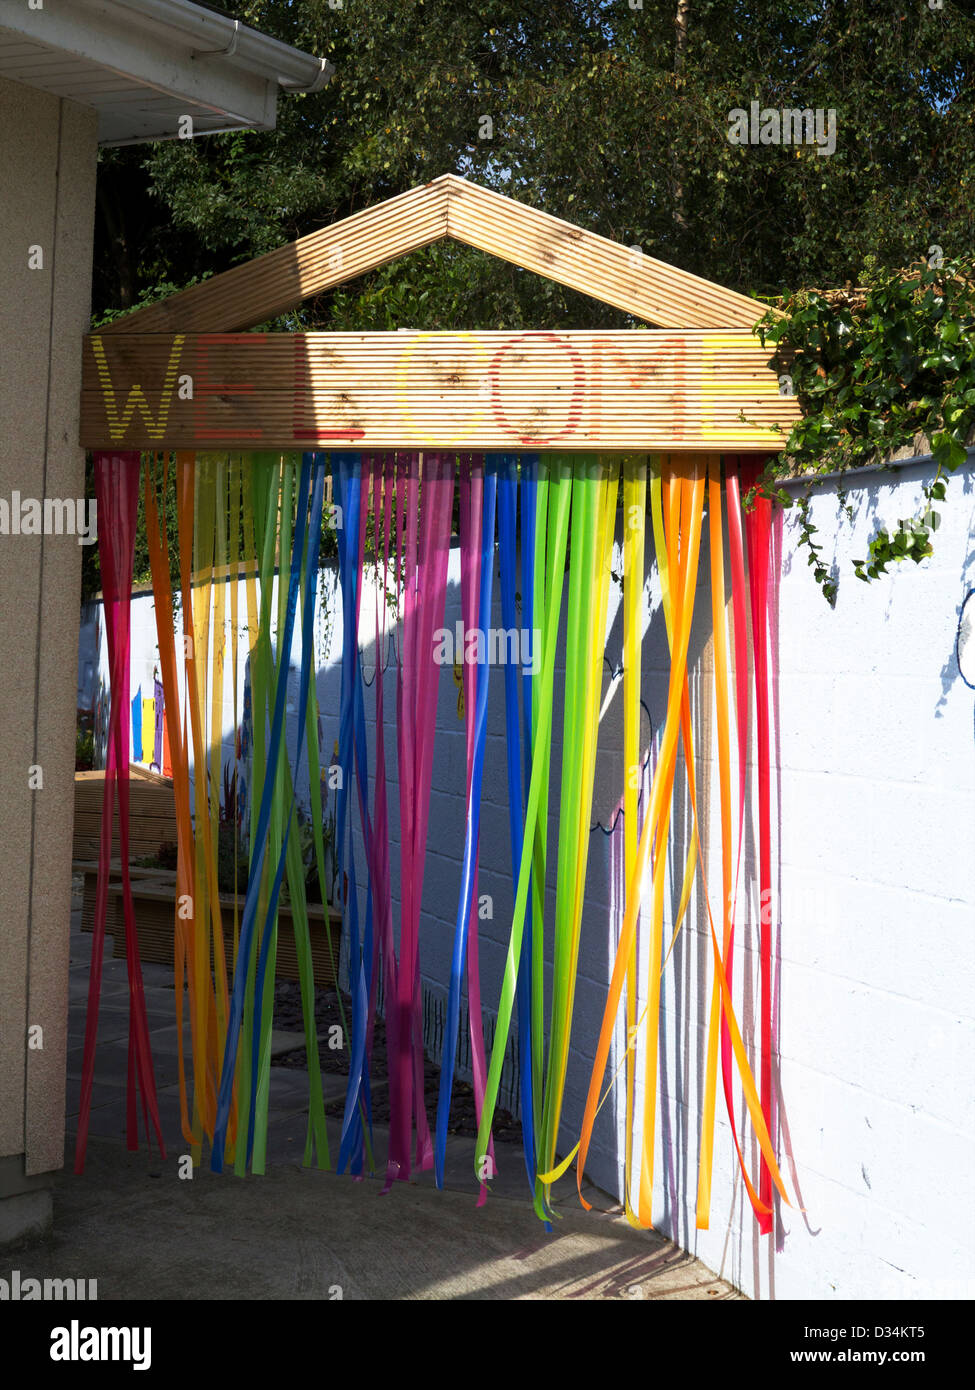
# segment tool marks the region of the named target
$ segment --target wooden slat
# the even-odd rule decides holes
[[[136,780],[141,783],[146,783],[157,786],[164,786],[172,790],[173,782],[171,778],[135,763],[129,763],[129,774],[130,782]],[[106,774],[104,770],[75,771],[75,778],[76,788],[78,784],[93,783],[103,787]]]
[[[369,208],[108,325],[102,332],[113,336],[184,331],[234,332],[255,326],[298,306],[302,301],[419,248],[448,236],[665,328],[750,328],[764,314],[764,306],[742,295],[452,174],[444,176]]]
[[[437,181],[397,196],[304,237],[105,326],[102,332],[118,337],[134,333],[170,333],[176,331],[238,331],[265,322],[298,306],[303,300],[444,237],[446,233],[446,188]]]
[[[155,854],[162,843],[176,843],[177,829],[172,779],[133,766],[130,770],[129,789],[130,810],[129,823],[129,840],[130,858],[140,858]],[[73,839],[73,860],[84,860],[98,855],[101,837],[105,771],[75,773]],[[116,796],[113,809],[111,853],[116,856],[119,850],[118,801]]]
[[[751,328],[765,312],[765,307],[753,300],[601,236],[454,176],[446,176],[449,184],[448,231],[453,238],[631,313],[641,320],[666,328]]]
[[[86,343],[83,378],[81,443],[92,448],[292,449],[313,447],[410,448],[422,447],[701,450],[780,449],[784,436],[769,432],[778,425],[787,433],[798,412],[794,398],[780,395],[769,352],[748,332],[627,330],[614,332],[289,334],[92,336]],[[182,399],[178,380],[192,381],[192,399]]]

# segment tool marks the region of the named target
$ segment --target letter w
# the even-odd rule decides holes
[[[148,401],[141,385],[135,383],[130,389],[123,411],[120,417],[115,391],[109,371],[103,344],[99,337],[92,337],[91,344],[95,358],[110,434],[114,441],[123,438],[136,411],[140,412],[145,422],[146,432],[150,439],[158,440],[163,438],[167,422],[185,335],[176,335],[173,339],[160,400],[157,420],[153,418]]]

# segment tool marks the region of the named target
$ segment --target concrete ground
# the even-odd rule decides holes
[[[607,1195],[588,1189],[594,1212],[581,1210],[572,1181],[562,1182],[557,1227],[548,1235],[531,1210],[520,1147],[498,1146],[496,1178],[486,1205],[476,1209],[472,1138],[451,1136],[445,1190],[438,1192],[428,1172],[382,1196],[382,1178],[353,1179],[301,1167],[307,1120],[307,1073],[272,1067],[267,1173],[242,1179],[198,1168],[192,1180],[178,1177],[179,1157],[188,1149],[180,1134],[172,971],[152,965],[144,968],[161,1117],[168,1155],[128,1152],[124,1140],[128,1002],[124,961],[106,959],[87,1162],[83,1178],[72,1172],[91,937],[80,933],[78,912],[73,913],[66,1167],[56,1180],[54,1233],[42,1243],[0,1255],[0,1276],[98,1279],[98,1299],[394,1299],[739,1299],[741,1295],[692,1257],[654,1233],[631,1230]],[[328,1125],[333,1157],[338,1151],[338,1121]],[[377,1153],[386,1153],[386,1133],[376,1127]],[[277,1042],[283,1050],[295,1044],[288,1034]]]

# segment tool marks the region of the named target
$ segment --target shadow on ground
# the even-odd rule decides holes
[[[739,1299],[741,1295],[696,1260],[656,1234],[634,1230],[611,1208],[612,1199],[592,1188],[586,1192],[596,1211],[582,1212],[570,1180],[562,1184],[561,1217],[549,1235],[532,1213],[520,1145],[496,1145],[497,1176],[486,1205],[477,1209],[471,1136],[450,1136],[445,1191],[436,1191],[430,1172],[396,1184],[385,1197],[380,1177],[353,1178],[301,1167],[307,1121],[307,1074],[293,1069],[272,1068],[267,1173],[243,1178],[198,1168],[192,1178],[180,1178],[180,1156],[187,1148],[180,1135],[172,972],[148,966],[146,990],[167,1155],[128,1152],[124,1144],[127,992],[124,961],[106,960],[87,1166],[83,1178],[72,1174],[90,938],[80,933],[77,912],[72,919],[71,1011],[69,1028],[67,1165],[56,1181],[54,1233],[46,1240],[0,1256],[0,1276],[19,1268],[23,1277],[95,1279],[101,1300],[549,1299]],[[332,1156],[338,1153],[339,1123],[328,1122]],[[386,1153],[386,1132],[376,1127],[376,1153]]]

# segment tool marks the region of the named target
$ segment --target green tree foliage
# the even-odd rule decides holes
[[[146,288],[224,268],[447,171],[459,172],[730,287],[762,295],[855,279],[867,255],[890,267],[910,263],[937,243],[948,257],[969,253],[975,240],[975,25],[952,0],[933,10],[922,0],[676,0],[632,10],[626,0],[553,0],[535,7],[503,0],[346,0],[334,10],[326,0],[225,0],[232,15],[334,63],[337,73],[321,93],[281,96],[275,132],[234,134],[107,152],[100,177],[97,309],[133,304]],[[430,281],[423,307],[394,289],[417,279],[409,259],[308,305],[291,326],[347,322],[352,301],[376,324],[395,308],[407,327],[446,322],[459,286],[467,285],[466,327],[525,322],[547,326],[578,310],[580,327],[607,322],[605,311],[535,285],[495,261],[468,274],[478,258],[466,252],[444,286]],[[764,107],[836,110],[837,150],[826,158],[813,148],[729,143],[729,112],[756,100]],[[381,305],[368,311],[362,296],[374,292]]]
[[[335,77],[317,94],[281,94],[276,131],[239,133],[104,151],[99,169],[94,303],[99,323],[446,172],[456,172],[742,292],[770,299],[806,286],[859,282],[864,264],[896,270],[931,252],[963,262],[975,246],[975,30],[967,5],[909,0],[643,0],[549,0],[543,5],[480,0],[223,0],[228,14],[335,64]],[[439,243],[323,294],[267,327],[343,329],[621,327],[628,316],[467,247]],[[811,146],[731,144],[728,113],[754,101],[764,108],[836,111],[836,149],[827,157]],[[97,559],[86,564],[86,587],[97,585]]]
[[[788,507],[794,499],[774,481],[800,470],[808,479],[799,499],[801,543],[808,548],[808,562],[829,603],[835,603],[838,582],[824,564],[807,503],[818,476],[882,463],[904,448],[929,448],[938,467],[932,480],[921,488],[921,500],[914,516],[876,533],[865,559],[854,561],[854,573],[863,580],[877,579],[891,564],[909,559],[917,563],[933,553],[932,535],[941,521],[935,504],[945,500],[949,475],[965,461],[975,421],[975,262],[934,258],[907,271],[893,273],[868,263],[863,290],[828,296],[819,291],[801,291],[786,300],[781,316],[768,315],[758,327],[763,341],[776,344],[776,366],[789,374],[803,414],[788,436],[783,453],[772,458],[763,478],[764,490]]]

